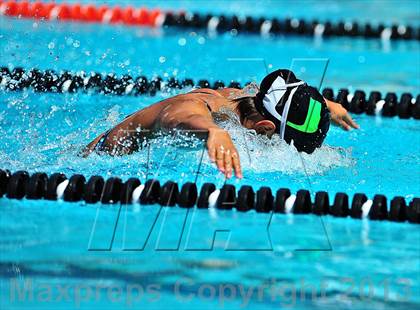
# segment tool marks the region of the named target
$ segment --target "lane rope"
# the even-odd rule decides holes
[[[72,21],[88,23],[121,24],[135,26],[151,26],[149,27],[162,26],[164,15],[159,9],[152,9],[140,8],[136,9],[130,6],[123,8],[117,6],[113,7],[105,6],[97,6],[93,4],[82,5],[77,3],[72,4],[48,2],[14,1],[6,1],[0,0],[0,14],[12,17],[28,18],[42,20]]]
[[[420,198],[414,197],[408,204],[403,196],[394,197],[390,200],[386,196],[377,194],[370,200],[362,193],[356,193],[351,201],[346,193],[337,193],[331,205],[328,193],[321,191],[317,192],[313,201],[308,190],[300,190],[294,195],[288,188],[280,188],[274,195],[269,187],[262,187],[255,192],[251,186],[244,185],[237,192],[234,185],[226,184],[219,189],[212,183],[204,183],[199,192],[195,183],[188,182],[182,185],[168,180],[163,186],[156,180],[147,180],[143,185],[138,178],[131,178],[124,182],[119,177],[112,177],[106,180],[99,176],[93,176],[88,179],[78,173],[68,178],[63,173],[55,173],[49,176],[45,173],[35,173],[31,175],[25,171],[19,171],[12,173],[8,170],[0,170],[0,198],[4,196],[11,199],[33,199],[62,200],[70,202],[76,202],[83,201],[89,204],[100,202],[104,204],[135,204],[139,203],[143,205],[158,204],[164,206],[190,208],[194,207],[202,209],[216,208],[226,210],[234,209],[239,212],[253,211],[266,213],[270,212],[281,213],[331,215],[335,217],[351,217],[357,219],[384,220],[400,222],[420,223]]]
[[[181,80],[170,78],[165,80],[160,77],[148,78],[144,76],[133,77],[127,74],[119,77],[113,73],[103,75],[97,72],[87,73],[83,71],[77,72],[62,71],[58,73],[52,70],[41,71],[37,69],[25,70],[19,67],[10,71],[8,67],[0,67],[0,90],[15,91],[31,88],[36,92],[73,93],[78,91],[91,92],[121,96],[155,95],[159,91],[179,90],[193,87],[219,89],[224,87],[241,88],[242,84],[234,80],[227,83],[217,79],[213,84],[204,79],[196,81],[189,78]],[[394,92],[389,92],[384,95],[377,91],[366,92],[361,90],[356,90],[352,93],[346,88],[341,88],[335,96],[332,88],[327,87],[322,90],[323,97],[338,102],[349,111],[356,114],[380,115],[388,117],[397,116],[401,119],[420,119],[420,93],[416,96],[409,93],[404,93],[398,98]]]
[[[386,41],[395,39],[410,40],[420,40],[420,27],[398,24],[386,25],[382,23],[376,24],[353,21],[341,21],[337,22],[299,19],[295,18],[272,18],[247,16],[243,17],[194,13],[181,11],[177,12],[165,11],[158,9],[136,8],[130,6],[120,7],[99,6],[92,4],[73,4],[46,2],[17,1],[13,0],[6,1],[0,0],[0,14],[11,17],[28,18],[44,20],[53,20],[69,22],[73,21],[87,23],[121,24],[131,26],[168,27],[175,27],[179,29],[199,29],[211,32],[227,32],[245,34],[259,34],[263,36],[272,35],[292,35],[322,37],[347,37],[378,38]]]

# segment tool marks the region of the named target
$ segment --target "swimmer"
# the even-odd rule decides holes
[[[322,145],[328,131],[331,121],[346,130],[359,127],[344,108],[339,104],[325,99],[316,89],[297,79],[293,72],[281,69],[268,74],[262,81],[260,86],[251,94],[248,86],[243,89],[226,88],[217,90],[204,88],[198,89],[166,99],[138,111],[130,115],[117,125],[99,136],[85,147],[84,157],[94,151],[103,152],[113,155],[123,155],[132,153],[139,149],[139,141],[157,131],[167,132],[173,129],[180,129],[204,132],[207,139],[207,148],[210,159],[227,178],[231,178],[233,170],[237,178],[242,178],[240,159],[237,151],[228,132],[218,126],[215,121],[216,115],[227,108],[237,115],[243,127],[254,130],[258,133],[270,137],[274,134],[279,134],[284,141],[295,146],[299,152],[311,153]]]

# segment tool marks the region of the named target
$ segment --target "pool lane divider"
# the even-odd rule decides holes
[[[218,89],[226,87],[241,88],[241,83],[234,81],[227,83],[217,79],[213,84],[206,80],[195,81],[189,78],[181,80],[171,78],[164,80],[160,77],[148,78],[144,76],[133,77],[126,75],[119,77],[113,73],[103,75],[96,72],[85,73],[84,71],[74,73],[67,71],[57,73],[52,70],[41,71],[37,69],[27,70],[17,67],[11,71],[6,67],[0,67],[0,90],[15,91],[30,88],[37,92],[70,93],[81,91],[124,96],[154,95],[159,91],[177,90],[194,87]],[[338,102],[349,111],[356,114],[380,115],[388,117],[397,116],[402,119],[420,119],[420,93],[416,97],[409,93],[403,93],[399,99],[394,92],[388,92],[384,98],[380,92],[374,91],[367,93],[359,89],[351,94],[347,88],[341,88],[335,97],[333,88],[324,88],[322,93],[325,98]]]
[[[279,188],[275,194],[269,187],[261,187],[255,192],[251,186],[244,185],[237,191],[234,185],[226,184],[218,190],[213,183],[204,183],[199,191],[195,183],[188,182],[181,185],[172,181],[168,181],[162,186],[158,180],[150,179],[143,184],[138,178],[130,178],[124,182],[119,177],[113,177],[106,179],[100,176],[93,176],[88,179],[82,175],[76,174],[68,178],[63,173],[54,173],[49,176],[45,173],[35,173],[31,175],[25,171],[18,171],[12,174],[9,170],[0,170],[0,198],[4,196],[11,199],[28,199],[63,200],[69,202],[83,201],[89,204],[97,203],[108,204],[139,204],[144,205],[159,204],[166,207],[196,208],[203,209],[215,208],[225,210],[235,209],[239,212],[254,210],[259,213],[267,213],[271,212],[280,213],[327,215],[338,217],[349,217],[357,219],[384,220],[400,222],[420,223],[420,198],[412,198],[408,205],[404,197],[400,196],[392,198],[388,209],[388,198],[383,195],[375,195],[372,200],[362,193],[355,194],[350,204],[349,196],[345,193],[337,193],[332,201],[326,191],[317,191],[313,202],[309,190],[300,190],[294,195],[288,188]]]
[[[113,7],[103,6],[98,6],[94,4],[81,5],[76,3],[72,4],[35,1],[37,2],[25,1],[6,1],[0,0],[0,14],[7,16],[43,20],[53,20],[70,22],[73,21],[85,23],[93,23],[116,24],[157,27],[162,25],[164,16],[166,16],[158,9],[152,9],[127,7],[123,8],[117,6]]]
[[[107,6],[99,6],[92,4],[72,4],[48,2],[12,1],[0,0],[0,13],[6,16],[47,20],[55,20],[69,22],[73,21],[87,23],[120,24],[131,26],[169,27],[180,29],[199,29],[211,32],[227,32],[245,34],[276,35],[292,35],[322,37],[348,37],[377,38],[384,40],[400,39],[405,40],[420,40],[420,31],[419,27],[398,24],[386,25],[382,23],[376,24],[345,21],[333,22],[329,21],[321,22],[317,20],[308,20],[293,18],[273,18],[245,16],[245,17],[193,13],[181,11],[175,12],[167,10],[126,7],[122,8],[118,6],[111,7]]]

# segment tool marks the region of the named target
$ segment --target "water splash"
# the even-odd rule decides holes
[[[254,130],[248,130],[241,125],[237,116],[232,112],[228,110],[221,111],[229,116],[219,123],[220,126],[229,132],[237,148],[242,161],[243,170],[251,170],[259,173],[266,172],[280,172],[287,175],[300,174],[304,174],[302,160],[309,175],[323,174],[332,169],[339,167],[349,167],[354,165],[355,161],[351,155],[351,149],[346,149],[324,145],[311,154],[297,152],[296,148],[280,139],[279,135],[275,135],[271,138],[262,135],[258,135]]]

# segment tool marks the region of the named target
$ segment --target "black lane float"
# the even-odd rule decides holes
[[[360,37],[365,39],[380,38],[384,40],[393,40],[397,39],[408,40],[420,40],[420,28],[415,26],[394,24],[390,25],[386,25],[382,23],[375,24],[369,23],[363,23],[356,21],[342,21],[334,22],[328,21],[308,20],[293,18],[272,18],[245,16],[245,17],[218,15],[178,12],[167,12],[162,26],[171,27],[193,29],[204,29],[215,32],[230,32],[236,34],[286,35],[305,36],[311,36],[327,38],[332,37]]]
[[[11,199],[38,199],[55,200],[62,199],[69,202],[83,201],[89,204],[97,203],[108,204],[128,204],[139,203],[143,205],[158,204],[162,206],[172,207],[176,205],[183,208],[190,208],[195,207],[200,209],[215,208],[225,210],[235,209],[239,212],[245,212],[251,210],[262,213],[268,212],[301,214],[330,215],[337,217],[349,217],[357,219],[384,220],[400,222],[420,223],[420,198],[414,198],[407,204],[405,198],[401,196],[397,196],[391,199],[379,194],[374,196],[370,201],[364,193],[356,193],[351,201],[346,193],[337,193],[332,201],[326,191],[317,191],[313,202],[309,190],[299,190],[294,196],[288,188],[280,188],[274,194],[269,187],[261,187],[255,192],[251,186],[244,185],[237,191],[234,185],[226,184],[218,190],[213,183],[204,183],[199,191],[195,183],[189,182],[181,185],[171,181],[162,184],[157,180],[151,179],[142,184],[138,178],[130,178],[124,182],[119,177],[112,177],[106,180],[100,176],[93,176],[88,179],[82,175],[76,174],[68,178],[63,173],[55,173],[49,176],[45,173],[35,173],[31,175],[25,171],[19,171],[12,173],[7,170],[0,170],[0,198],[4,196]]]
[[[113,73],[103,75],[96,72],[85,73],[84,71],[73,73],[68,71],[56,72],[52,70],[41,71],[37,69],[25,70],[21,68],[15,68],[11,71],[6,67],[0,67],[0,89],[8,91],[16,91],[30,88],[37,92],[72,93],[79,91],[125,96],[154,95],[159,91],[177,90],[194,87],[218,89],[226,87],[241,88],[242,84],[234,80],[228,83],[218,80],[211,84],[208,80],[195,81],[189,78],[179,80],[172,78],[164,80],[160,77],[148,78],[144,76],[133,77],[126,75],[119,77]],[[367,92],[357,89],[352,95],[347,88],[341,88],[335,97],[333,88],[324,88],[322,93],[325,98],[338,102],[351,112],[357,114],[380,115],[388,117],[397,116],[402,119],[420,119],[420,93],[416,96],[409,93],[403,93],[399,99],[394,92],[389,92],[383,97],[381,93],[377,91]]]
[[[0,5],[0,15],[12,16],[20,18],[33,18],[43,20],[87,22],[114,24],[119,24],[142,27],[146,26],[195,30],[206,30],[210,32],[230,32],[234,34],[260,34],[264,36],[292,35],[322,37],[361,37],[365,39],[378,38],[385,40],[420,40],[420,30],[417,25],[389,24],[352,21],[342,21],[334,22],[328,21],[308,20],[288,17],[284,18],[274,18],[246,16],[206,14],[182,11],[174,12],[163,9],[154,9],[126,7],[122,8],[118,6],[114,7],[77,4],[71,4],[50,2],[45,3],[38,1],[32,4],[27,1],[8,1]]]

